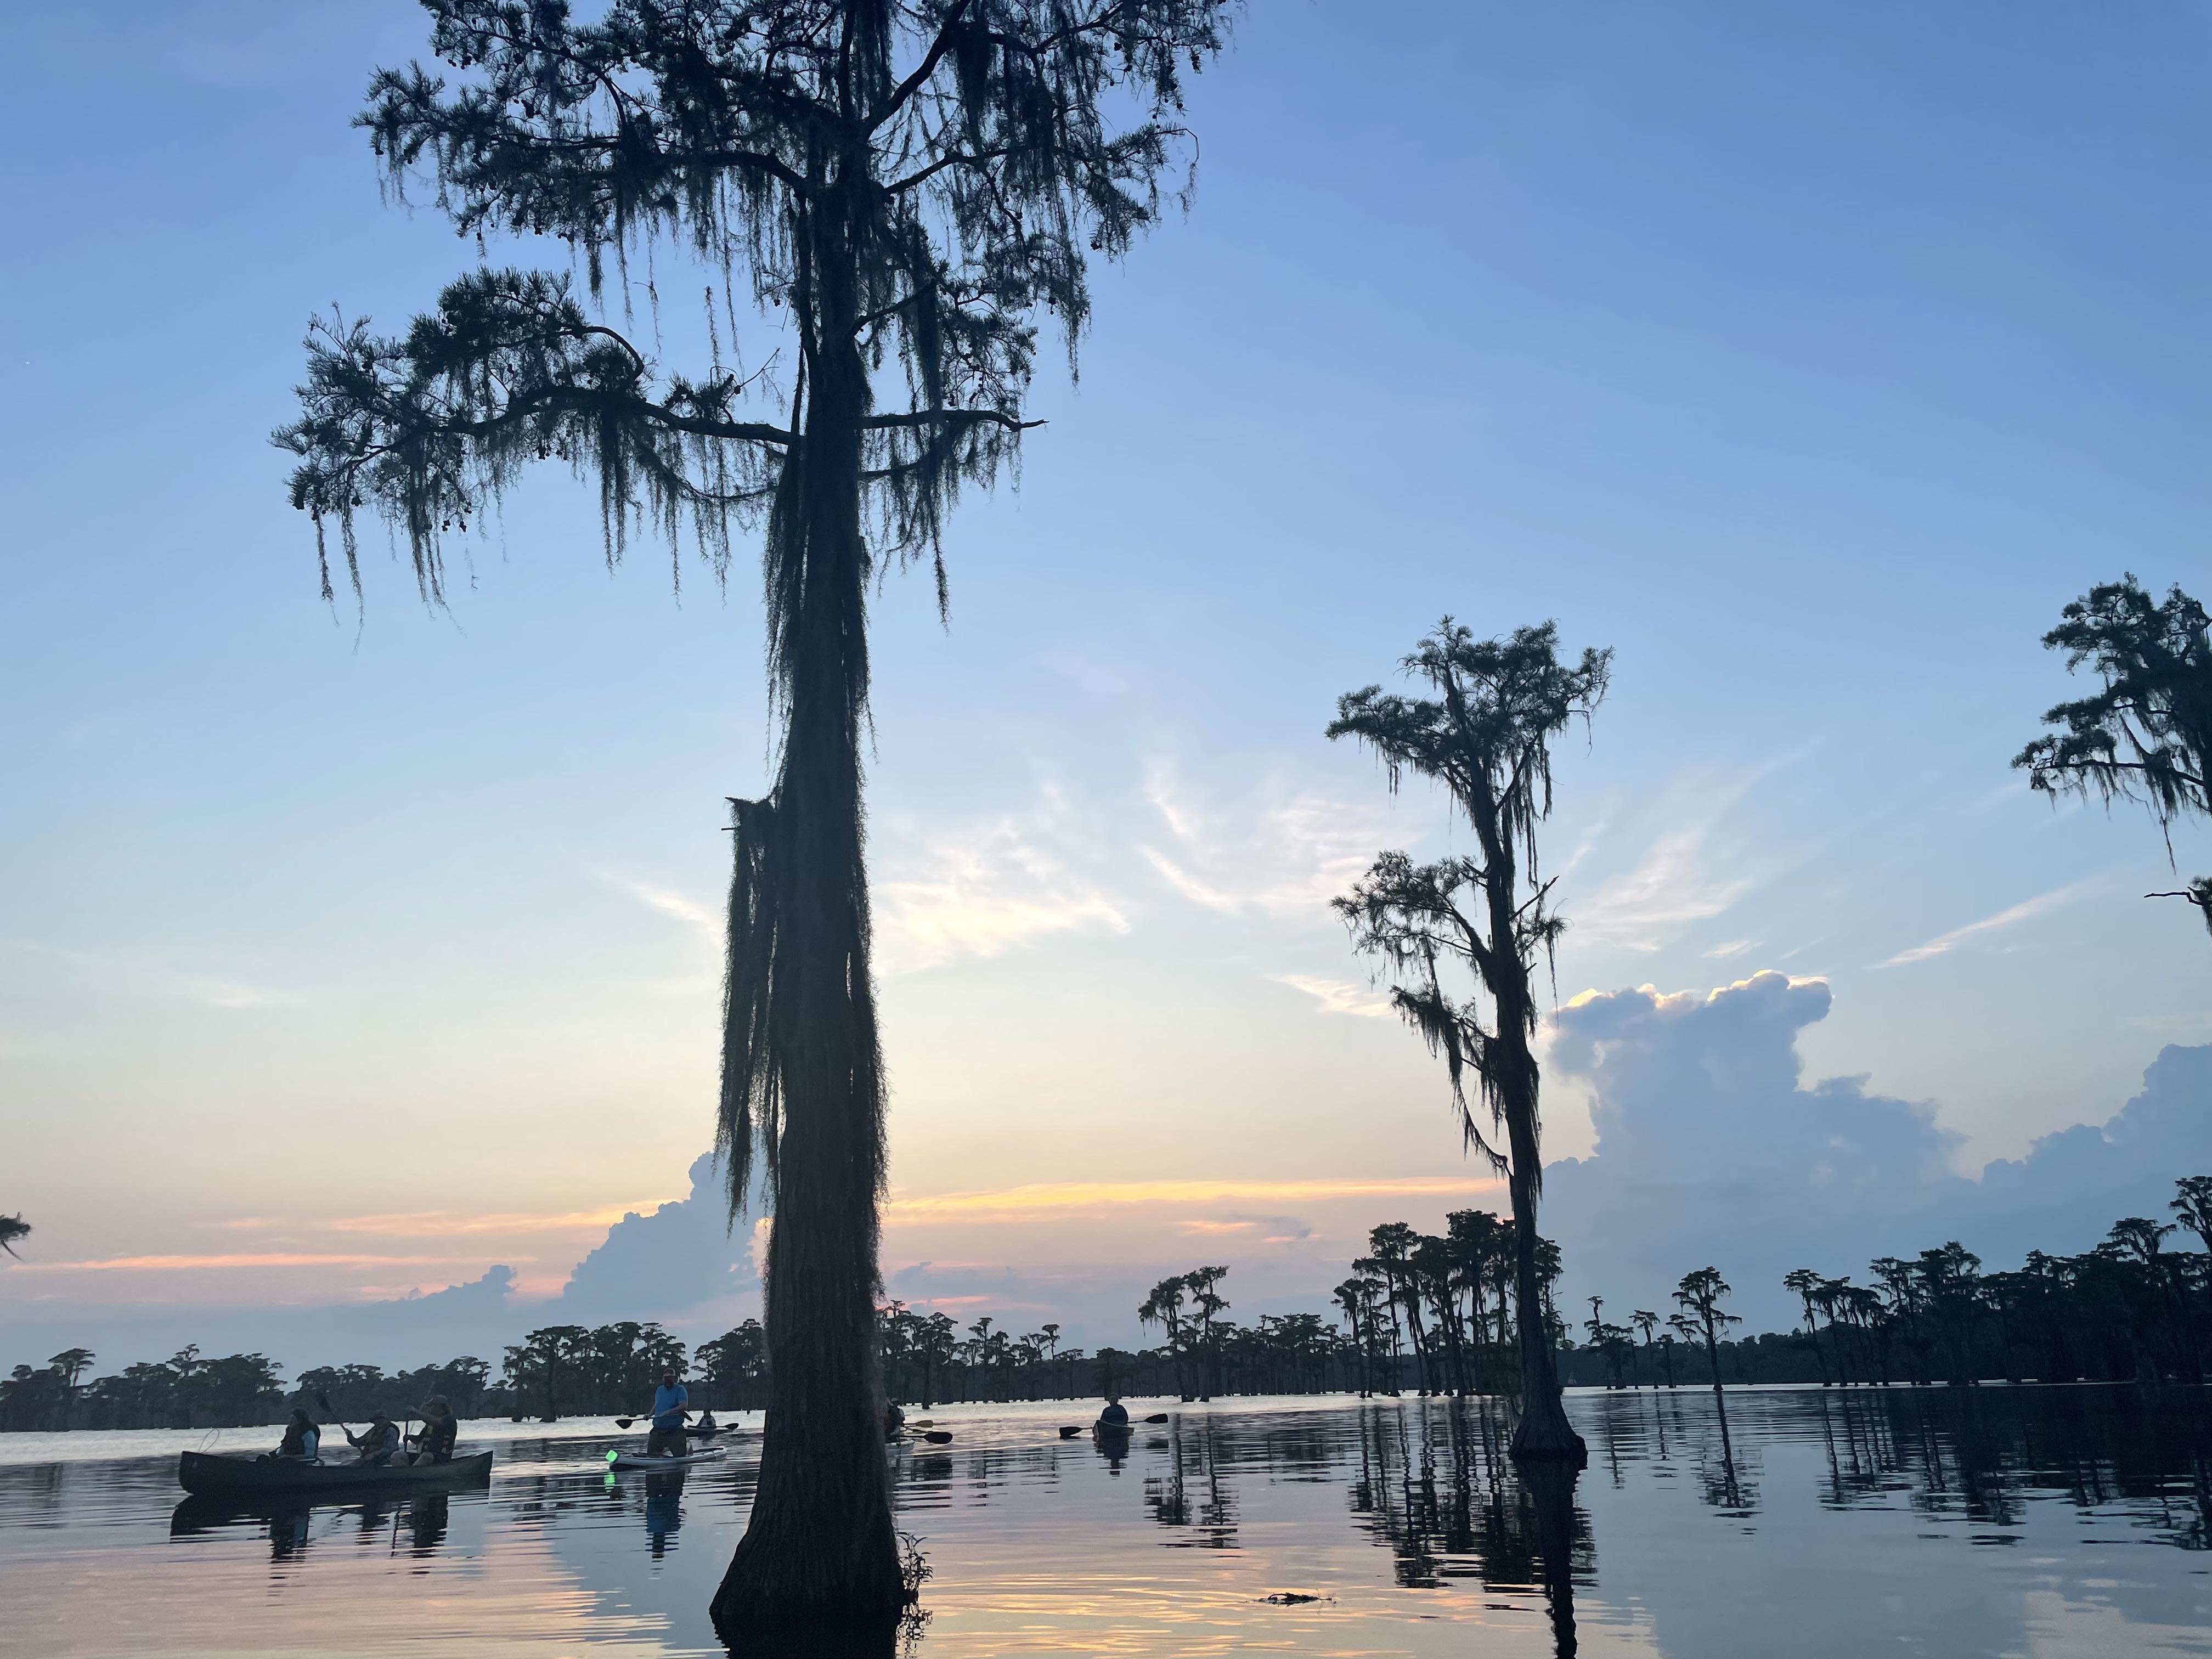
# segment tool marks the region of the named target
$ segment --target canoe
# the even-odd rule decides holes
[[[610,1456],[607,1461],[609,1468],[620,1471],[641,1470],[644,1471],[664,1470],[684,1467],[719,1458],[724,1455],[723,1448],[705,1447],[684,1455],[656,1456],[640,1454],[624,1454]]]
[[[198,1496],[234,1497],[266,1493],[313,1494],[376,1489],[449,1487],[489,1483],[493,1455],[489,1450],[442,1463],[397,1466],[303,1462],[184,1452],[179,1456],[179,1480],[186,1491]]]

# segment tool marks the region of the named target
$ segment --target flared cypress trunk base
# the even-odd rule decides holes
[[[1509,1454],[1517,1462],[1547,1462],[1579,1470],[1588,1465],[1587,1444],[1567,1422],[1563,1408],[1556,1398],[1546,1402],[1530,1402],[1516,1428]]]
[[[819,1560],[800,1563],[779,1559],[780,1550],[749,1537],[742,1540],[709,1609],[717,1633],[733,1653],[786,1656],[818,1654],[828,1659],[892,1654],[900,1622],[909,1603],[895,1553],[887,1553],[881,1566],[848,1576],[842,1584],[830,1582]]]

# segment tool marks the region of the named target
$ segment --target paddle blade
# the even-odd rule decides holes
[[[623,1417],[615,1419],[617,1426],[623,1429],[627,1429],[631,1426],[635,1419],[632,1418]]]
[[[1163,1413],[1151,1415],[1146,1418],[1144,1421],[1148,1424],[1159,1425],[1167,1423],[1170,1419],[1167,1413]]]
[[[925,1434],[923,1437],[927,1442],[935,1444],[941,1444],[949,1443],[954,1438],[951,1431],[933,1431]]]
[[[1063,1425],[1059,1430],[1059,1436],[1064,1439],[1074,1437],[1082,1432],[1081,1425]]]

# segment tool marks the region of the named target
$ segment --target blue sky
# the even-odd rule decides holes
[[[1419,1044],[1382,1018],[1323,902],[1381,846],[1448,844],[1438,804],[1320,736],[1339,692],[1376,680],[1445,611],[1487,632],[1553,616],[1570,643],[1616,647],[1613,696],[1563,762],[1548,846],[1570,921],[1559,990],[1708,992],[1766,969],[1827,982],[1830,1008],[1788,1038],[1804,1070],[1927,1108],[1963,1173],[2120,1109],[2165,1045],[2212,1042],[2212,953],[2185,910],[2136,896],[2171,881],[2148,821],[2033,800],[2005,763],[2069,683],[2035,641],[2068,599],[2123,569],[2205,592],[2212,322],[2206,6],[1516,7],[1261,0],[1190,101],[1202,149],[1194,207],[1103,273],[1078,389],[1048,374],[1018,486],[965,501],[951,534],[951,625],[939,626],[927,580],[891,578],[878,597],[873,817],[897,1195],[885,1272],[919,1292],[1080,1305],[1100,1340],[1128,1340],[1126,1285],[1230,1258],[1248,1301],[1318,1299],[1374,1221],[1437,1218],[1468,1170]],[[609,574],[588,490],[549,476],[514,500],[444,615],[424,611],[400,568],[373,560],[364,614],[325,609],[267,430],[288,417],[306,319],[335,304],[397,328],[474,257],[434,214],[385,204],[352,115],[370,68],[422,49],[414,9],[228,3],[21,9],[0,26],[15,76],[0,156],[17,233],[0,252],[8,525],[0,534],[0,1105],[9,1146],[0,1207],[30,1212],[41,1270],[0,1276],[0,1305],[40,1332],[247,1307],[356,1305],[509,1266],[544,1296],[624,1211],[683,1197],[710,1128],[720,798],[762,787],[767,728],[751,566],[723,592],[647,544]],[[1558,1074],[1553,1148],[1587,1153],[1593,1073]],[[663,343],[681,362],[700,276],[662,258]],[[1697,1217],[1665,1213],[1684,1270],[1725,1249]],[[1066,1202],[927,1203],[1085,1182]],[[2184,870],[2212,869],[2212,836],[2177,835]]]

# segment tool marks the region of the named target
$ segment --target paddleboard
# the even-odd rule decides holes
[[[708,1447],[684,1455],[666,1456],[650,1456],[641,1454],[610,1454],[607,1459],[608,1468],[618,1471],[655,1471],[685,1467],[719,1458],[724,1455],[724,1448]]]

